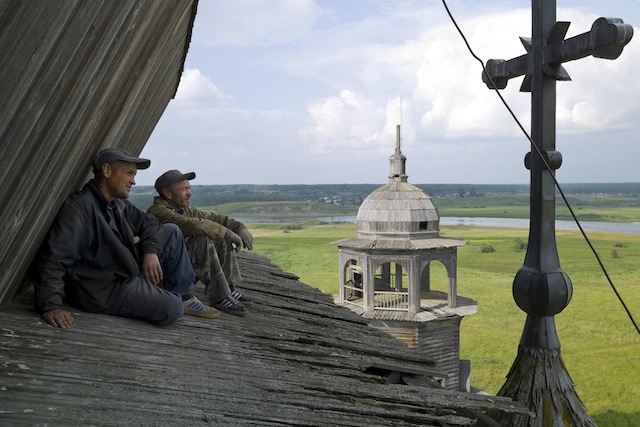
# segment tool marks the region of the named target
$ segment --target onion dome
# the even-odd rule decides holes
[[[419,188],[408,183],[405,171],[406,157],[401,153],[400,144],[400,128],[398,124],[395,153],[390,157],[390,169],[389,182],[371,193],[360,206],[357,217],[358,233],[358,238],[381,239],[427,239],[439,236],[439,214],[430,197]]]

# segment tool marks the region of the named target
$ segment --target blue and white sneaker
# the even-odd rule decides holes
[[[210,319],[214,319],[220,317],[220,312],[214,308],[206,305],[201,302],[197,297],[193,296],[191,298],[183,302],[184,311],[184,315],[188,315],[198,317]]]
[[[226,297],[216,303],[212,304],[212,306],[223,312],[230,314],[241,316],[247,315],[249,312],[243,304],[238,302],[234,299],[230,297]]]
[[[234,299],[240,303],[244,305],[249,305],[253,304],[253,300],[249,297],[244,295],[237,290],[237,289],[238,288],[234,289],[230,295],[230,297]]]

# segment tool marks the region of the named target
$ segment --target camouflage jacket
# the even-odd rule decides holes
[[[174,223],[180,228],[185,237],[205,235],[215,240],[221,240],[223,239],[227,229],[230,229],[237,234],[241,229],[246,228],[244,224],[229,217],[210,211],[201,210],[196,208],[186,207],[176,210],[171,207],[168,202],[160,197],[155,197],[152,206],[148,208],[147,213],[154,215],[162,223]]]

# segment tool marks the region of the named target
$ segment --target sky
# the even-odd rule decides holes
[[[140,155],[153,160],[150,168],[137,174],[138,185],[152,185],[160,174],[170,169],[197,173],[193,185],[236,184],[384,184],[389,180],[389,158],[395,150],[396,126],[401,124],[401,152],[406,156],[408,181],[414,184],[527,184],[530,179],[523,160],[530,147],[528,141],[494,91],[488,89],[481,79],[482,65],[471,56],[440,0],[199,0],[192,38],[179,87]],[[640,77],[640,0],[557,0],[557,21],[571,21],[567,38],[587,32],[598,17],[616,17],[633,26],[635,35],[616,61],[589,57],[563,64],[573,80],[557,82],[556,149],[562,153],[563,165],[555,172],[559,183],[640,182]],[[531,37],[531,2],[522,0],[447,0],[447,5],[476,55],[482,59],[510,59],[526,53],[518,37]],[[519,92],[523,77],[512,79],[501,93],[527,131],[530,127],[530,93]]]

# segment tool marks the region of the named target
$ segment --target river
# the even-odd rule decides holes
[[[467,226],[490,227],[513,228],[529,228],[529,219],[498,218],[450,217],[442,217],[440,220],[440,225],[449,226]],[[626,223],[604,222],[583,221],[580,224],[585,231],[630,234],[640,234],[640,223]],[[325,217],[317,218],[318,220],[328,222],[343,222],[356,223],[356,216],[336,216],[334,217]],[[572,221],[556,220],[556,229],[561,230],[578,230],[578,226]],[[280,222],[285,220],[280,219],[270,218],[262,217],[264,218],[235,218],[239,221],[246,222]],[[308,218],[299,218],[297,219],[286,219],[287,222],[310,220]]]

